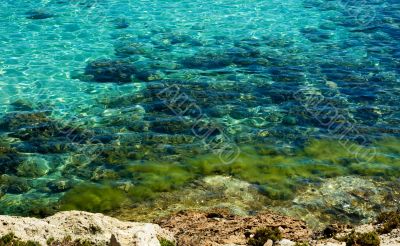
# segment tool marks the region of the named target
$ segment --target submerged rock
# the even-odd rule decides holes
[[[4,144],[0,142],[0,175],[3,174],[15,174],[17,171],[18,166],[22,163],[22,159],[15,150]]]
[[[124,29],[129,27],[129,23],[127,19],[123,18],[119,18],[114,21],[114,25],[116,29]]]
[[[56,180],[50,181],[47,185],[47,186],[51,191],[56,193],[63,192],[64,192],[72,188],[73,186],[72,181],[62,179],[60,180]]]
[[[37,126],[38,126],[49,123],[50,121],[47,117],[47,112],[37,111],[39,112],[30,112],[10,113],[5,115],[0,121],[0,130],[11,131],[16,131],[22,129],[31,128]]]
[[[0,176],[0,186],[1,190],[7,193],[14,194],[19,194],[24,193],[30,190],[30,187],[26,179],[10,175],[4,175]]]
[[[267,198],[260,194],[255,186],[247,182],[226,176],[218,175],[216,176],[209,176],[193,184],[186,188],[166,193],[162,195],[162,199],[156,199],[155,202],[140,204],[134,208],[130,208],[124,207],[113,213],[116,217],[134,220],[140,219],[145,221],[165,216],[183,210],[199,210],[203,211],[219,209],[223,208],[233,214],[245,216],[251,214],[255,211],[260,211],[267,202]],[[188,174],[179,174],[183,176]]]
[[[392,207],[396,206],[395,199],[390,189],[376,182],[363,178],[351,176],[328,179],[319,187],[312,186],[304,192],[297,195],[293,202],[295,205],[294,209],[297,210],[297,216],[301,217],[312,225],[318,225],[317,220],[328,223],[338,219],[349,222],[365,222],[374,217],[384,208]]]
[[[319,29],[315,27],[306,27],[301,29],[301,33],[308,39],[312,42],[316,43],[317,42],[322,42],[327,40],[330,39],[331,35],[329,32]]]
[[[20,164],[17,169],[17,172],[19,176],[36,178],[34,177],[40,177],[47,174],[48,173],[50,169],[47,160],[44,159],[39,157],[29,157]]]
[[[135,68],[132,64],[125,60],[118,59],[114,60],[110,59],[101,59],[90,62],[86,67],[85,70],[85,75],[89,75],[93,81],[98,82],[107,82],[126,83],[132,81],[132,77],[135,72]]]
[[[31,10],[27,12],[26,13],[26,18],[29,19],[37,20],[42,19],[46,19],[54,17],[54,15],[50,13],[45,11],[46,10]]]
[[[0,121],[0,131],[8,132],[8,135],[26,141],[32,141],[32,147],[39,142],[48,145],[57,142],[58,145],[81,142],[87,139],[91,136],[91,131],[86,131],[80,127],[63,123],[55,120],[49,117],[47,112],[38,111],[36,112],[26,112],[10,113],[4,116]],[[38,146],[39,148],[43,148],[43,146]],[[46,140],[46,143],[42,142]]]
[[[116,56],[123,58],[124,58],[136,55],[150,55],[153,49],[152,45],[147,44],[136,41],[124,41],[126,42],[122,42],[115,45],[115,52]]]
[[[49,240],[54,241],[62,241],[69,237],[71,241],[79,240],[87,242],[90,245],[109,245],[110,241],[118,242],[121,245],[152,246],[160,246],[159,239],[163,238],[170,241],[174,241],[172,234],[166,230],[155,224],[145,223],[125,222],[100,214],[76,211],[67,211],[58,213],[50,217],[43,219],[24,217],[17,217],[1,215],[0,220],[1,225],[0,230],[0,235],[4,236],[10,232],[13,232],[17,238],[26,241],[30,240],[46,246]]]
[[[15,101],[11,103],[11,104],[15,110],[22,111],[30,111],[32,110],[37,106],[32,102],[21,99],[19,99]]]
[[[216,69],[225,67],[231,65],[233,62],[231,58],[223,54],[216,53],[212,52],[208,52],[204,53],[200,53],[194,56],[185,58],[181,61],[183,66],[188,67],[186,68],[201,69]]]
[[[151,81],[161,80],[165,75],[161,72],[157,70],[142,70],[135,73],[135,77],[140,80],[148,82]]]

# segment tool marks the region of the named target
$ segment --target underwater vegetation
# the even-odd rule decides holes
[[[159,240],[161,246],[174,246],[176,245],[172,242],[166,239],[162,238]]]
[[[77,209],[108,212],[122,206],[130,206],[160,199],[163,193],[176,191],[210,175],[228,176],[248,182],[270,201],[288,202],[306,186],[319,185],[327,179],[353,175],[380,182],[396,183],[400,174],[399,107],[399,4],[394,1],[364,1],[362,6],[374,13],[371,20],[360,19],[347,9],[360,8],[353,2],[313,0],[279,2],[275,1],[163,1],[93,1],[77,4],[72,1],[21,1],[17,3],[7,0],[0,3],[2,25],[0,42],[4,50],[0,55],[0,213],[44,216],[60,209]],[[228,146],[238,146],[241,152],[229,165],[223,164],[211,147],[226,136],[229,140]]]
[[[25,241],[27,242],[22,241],[15,237],[16,236],[12,233],[8,233],[10,234],[5,235],[0,238],[0,246],[40,246],[40,244],[32,241]]]
[[[380,244],[380,240],[379,236],[376,232],[360,233],[353,232],[349,234],[346,239],[346,246],[355,246],[359,245],[372,246],[379,246]]]
[[[380,155],[375,157],[364,166],[367,171],[361,173],[358,168],[362,167],[362,163],[358,163],[354,158],[353,154],[348,151],[338,141],[312,140],[303,149],[288,155],[260,147],[243,147],[243,152],[234,162],[228,165],[220,163],[217,156],[213,155],[200,156],[195,159],[191,158],[183,162],[135,161],[129,161],[122,167],[115,171],[115,178],[119,178],[122,182],[115,182],[113,187],[100,185],[96,186],[79,185],[71,190],[67,191],[61,201],[61,209],[82,209],[90,211],[107,211],[120,206],[125,202],[129,201],[134,203],[158,198],[163,192],[170,192],[181,188],[201,177],[213,175],[224,175],[231,176],[254,184],[261,193],[273,200],[288,200],[293,198],[297,191],[309,184],[322,182],[328,178],[357,174],[382,180],[384,176],[386,181],[395,181],[400,173],[398,163],[391,159],[382,159]],[[372,146],[381,146],[381,155],[386,156],[392,155],[400,148],[396,139],[378,141]]]
[[[381,228],[380,228],[376,231],[381,234],[386,234],[391,232],[392,230],[400,227],[400,215],[399,211],[392,211],[390,212],[384,212],[379,215],[376,220],[377,225],[378,224],[381,224]]]
[[[62,197],[61,202],[60,200],[62,210],[81,210],[95,212],[104,212],[109,211],[116,208],[122,204],[126,199],[126,195],[120,190],[107,186],[102,186],[86,184],[78,185],[72,189]]]

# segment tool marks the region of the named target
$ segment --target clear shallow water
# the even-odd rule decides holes
[[[0,164],[2,194],[0,206],[1,213],[42,215],[62,209],[84,209],[94,211],[113,211],[122,205],[128,207],[156,200],[163,193],[178,190],[205,176],[218,174],[229,175],[252,183],[268,200],[265,207],[277,201],[292,201],[298,191],[331,177],[357,175],[390,183],[398,180],[399,166],[398,122],[400,34],[400,5],[395,1],[367,1],[362,5],[349,1],[208,1],[66,1],[2,1],[0,17],[0,42],[2,49],[0,56],[0,105],[2,140]]]

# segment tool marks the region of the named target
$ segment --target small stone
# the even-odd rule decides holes
[[[269,240],[265,243],[264,244],[263,246],[273,246],[273,241],[271,239],[267,239]]]
[[[288,239],[283,239],[275,243],[279,246],[295,246],[296,244],[296,243]]]

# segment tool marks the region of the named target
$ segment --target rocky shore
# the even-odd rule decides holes
[[[60,212],[52,216],[42,219],[0,215],[0,245],[39,246],[37,245],[69,246],[105,245],[116,246],[228,246],[280,246],[304,246],[308,245],[325,246],[353,245],[370,246],[378,245],[389,246],[400,245],[400,214],[396,212],[385,213],[379,216],[374,223],[357,226],[332,224],[321,231],[312,231],[303,221],[265,211],[253,216],[242,216],[234,215],[225,210],[215,210],[211,212],[184,211],[156,220],[152,223],[142,223],[122,221],[102,214],[77,211]]]

